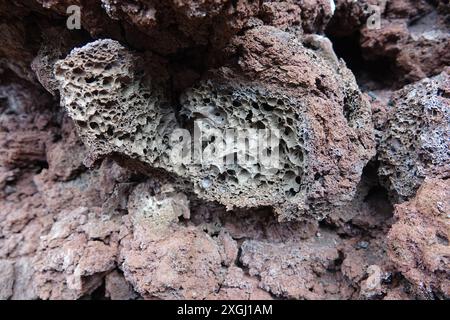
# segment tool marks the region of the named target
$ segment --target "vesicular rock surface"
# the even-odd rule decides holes
[[[449,230],[449,61],[448,1],[404,0],[393,1],[307,0],[186,0],[0,0],[0,299],[450,299]],[[81,30],[67,28],[68,5],[80,6]]]
[[[325,217],[325,211],[351,200],[365,164],[374,154],[374,143],[369,104],[357,87],[353,76],[343,63],[335,58],[328,40],[319,36],[307,38],[307,47],[296,37],[271,27],[258,27],[235,40],[244,54],[238,63],[248,77],[240,75],[237,68],[223,67],[182,95],[180,116],[187,118],[178,123],[174,112],[159,89],[148,79],[137,74],[134,56],[119,44],[110,40],[101,40],[72,51],[70,55],[56,64],[55,74],[61,85],[61,102],[74,120],[82,137],[95,157],[99,155],[122,154],[154,168],[160,168],[190,181],[197,195],[202,199],[219,202],[230,208],[241,207],[273,206],[281,219],[296,219],[306,212]],[[186,138],[194,136],[194,141],[185,143],[187,158],[178,162],[174,155],[179,149],[178,139]],[[192,121],[195,128],[190,132],[186,129]],[[172,134],[175,129],[179,129],[180,135]],[[195,129],[200,132],[199,138],[195,134]],[[273,65],[276,60],[282,65]]]
[[[446,69],[440,75],[409,85],[394,93],[392,100],[393,105],[389,112],[385,130],[379,147],[380,171],[381,177],[385,179],[388,186],[395,196],[402,200],[408,199],[415,194],[425,177],[448,178],[449,174],[450,156],[449,152],[450,132],[450,69]]]

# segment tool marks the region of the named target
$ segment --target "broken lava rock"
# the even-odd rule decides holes
[[[396,207],[395,216],[398,220],[392,227],[388,235],[388,253],[398,269],[413,285],[413,289],[418,296],[427,299],[450,299],[450,248],[449,244],[450,234],[450,221],[449,217],[450,207],[449,203],[450,195],[450,184],[448,180],[431,178],[426,179],[414,198]]]
[[[448,178],[450,173],[450,156],[449,152],[450,130],[450,70],[448,67],[444,72],[432,78],[428,78],[407,86],[393,94],[392,105],[389,111],[387,123],[380,143],[379,152],[380,166],[379,173],[382,179],[391,192],[393,197],[397,200],[403,201],[413,196],[426,177]]]
[[[408,0],[385,1],[373,0],[75,0],[0,0],[0,259],[0,299],[237,299],[450,299],[449,229],[449,86],[450,42],[448,1]],[[67,30],[67,7],[80,5],[82,30]]]
[[[281,220],[301,219],[305,213],[322,220],[333,207],[344,204],[352,199],[364,166],[374,154],[374,140],[369,103],[360,92],[350,71],[334,57],[327,39],[319,36],[307,40],[308,46],[302,44],[301,39],[271,27],[263,27],[255,29],[236,39],[236,44],[244,53],[240,64],[248,77],[238,75],[236,66],[224,67],[218,70],[211,70],[211,76],[185,92],[180,98],[181,110],[177,116],[164,97],[164,90],[148,76],[137,73],[137,57],[113,40],[100,40],[72,51],[70,55],[56,64],[55,73],[60,84],[61,102],[75,122],[81,137],[90,150],[92,159],[107,155],[118,155],[137,160],[149,169],[163,169],[174,177],[190,181],[193,190],[202,199],[219,202],[230,208],[272,206]],[[199,163],[189,158],[188,162],[177,163],[173,158],[173,152],[178,150],[174,143],[195,135],[195,129],[188,130],[191,122],[201,131],[200,141],[187,142],[188,154],[199,152],[203,155]],[[251,146],[259,146],[255,136],[259,128],[269,135],[280,144],[266,146],[265,153],[276,153],[275,161],[263,163]],[[242,140],[231,146],[227,142],[227,132],[238,134],[247,133],[247,141]],[[245,160],[222,163],[222,159],[241,159]],[[218,140],[225,145],[219,151]],[[208,159],[220,159],[216,163]]]

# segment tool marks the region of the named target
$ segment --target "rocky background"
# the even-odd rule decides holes
[[[450,127],[450,6],[448,0],[284,0],[0,0],[0,299],[450,299],[450,164],[449,157]],[[234,188],[223,197],[187,186],[180,188],[178,168],[171,170],[138,152],[103,147],[99,134],[108,133],[109,128],[87,130],[75,111],[87,97],[86,84],[100,90],[107,84],[73,77],[79,53],[84,51],[82,72],[93,72],[111,57],[117,88],[88,93],[111,101],[112,92],[127,92],[139,77],[148,77],[160,87],[177,125],[182,125],[182,110],[196,107],[189,103],[191,88],[198,88],[207,99],[217,87],[204,89],[197,84],[214,80],[231,86],[238,93],[254,85],[308,102],[306,109],[291,108],[286,112],[313,124],[304,130],[310,135],[308,162],[318,166],[302,164],[303,173],[299,188],[247,203],[248,195],[234,200]],[[67,6],[78,5],[81,9],[81,30],[67,29]],[[378,26],[370,25],[375,9],[382,16]],[[104,43],[114,48],[111,55],[98,45]],[[194,182],[198,175],[195,170],[189,176]],[[223,185],[230,186],[231,173]],[[125,116],[130,116],[134,109],[126,109]],[[69,100],[74,91],[81,95]],[[95,99],[86,105],[97,106]],[[231,110],[246,110],[238,105]]]

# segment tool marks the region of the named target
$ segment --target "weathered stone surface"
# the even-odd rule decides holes
[[[137,296],[132,287],[126,280],[122,274],[121,275],[118,271],[114,271],[110,273],[105,277],[105,296],[113,300],[131,300],[136,298]]]
[[[248,77],[239,77],[230,69],[221,69],[212,77],[186,92],[181,99],[182,109],[180,114],[186,116],[189,121],[201,121],[202,140],[192,142],[205,144],[200,151],[204,158],[200,164],[190,158],[188,163],[174,163],[171,152],[177,151],[173,133],[173,129],[187,129],[175,120],[175,115],[158,89],[150,86],[150,81],[135,74],[134,56],[116,42],[108,40],[97,41],[74,51],[57,65],[55,71],[61,87],[61,102],[75,121],[83,141],[87,144],[94,159],[102,155],[121,154],[145,163],[148,167],[161,168],[191,181],[197,194],[204,199],[218,201],[230,208],[237,207],[273,206],[282,220],[299,219],[306,210],[316,210],[320,218],[328,208],[340,205],[350,200],[365,164],[373,155],[374,147],[368,102],[359,91],[352,76],[342,63],[336,62],[325,38],[307,38],[308,49],[295,37],[272,28],[258,28],[235,41],[244,53],[240,65]],[[239,134],[263,128],[281,142],[272,152],[279,152],[279,164],[256,163],[242,166],[238,163],[240,156],[256,158],[258,154],[242,154],[243,144],[216,150],[217,141],[211,144],[210,138],[226,139],[226,130]],[[239,159],[230,164],[206,163],[208,158],[233,157],[234,152]],[[275,60],[282,61],[283,68],[272,67]],[[272,46],[272,50],[261,50],[265,46]]]
[[[379,173],[394,197],[399,200],[404,200],[413,196],[425,177],[448,177],[450,157],[449,153],[450,111],[450,77],[449,70],[447,70],[435,77],[423,80],[415,84],[409,85],[395,93],[392,98],[393,103],[389,113],[384,133],[380,143],[379,153],[380,165]]]
[[[139,156],[151,163],[164,156],[168,145],[163,141],[175,127],[175,116],[171,108],[165,103],[162,89],[152,87],[151,79],[140,78],[137,74],[136,58],[117,42],[109,40],[101,40],[89,44],[82,48],[73,50],[67,58],[57,64],[55,68],[55,75],[60,84],[61,104],[65,106],[69,114],[75,122],[81,137],[90,149],[92,158],[115,152],[120,152],[130,157]]]
[[[145,298],[178,299],[203,299],[217,291],[223,278],[221,265],[222,257],[218,244],[208,235],[199,229],[192,227],[185,227],[177,225],[178,215],[189,217],[189,211],[187,207],[187,199],[179,201],[181,194],[176,195],[173,199],[168,192],[164,190],[160,193],[146,184],[137,187],[130,197],[129,207],[130,217],[130,232],[121,242],[120,256],[121,266],[126,279],[130,281],[136,291]]]
[[[49,101],[45,95],[35,88],[27,88],[27,86],[20,82],[3,85],[0,85],[0,165],[7,168],[26,167],[37,163],[46,161],[45,153],[47,144],[53,139],[54,135],[51,124],[52,116],[49,110],[38,113],[36,111],[45,106]]]
[[[381,58],[392,63],[398,78],[403,82],[412,82],[441,73],[444,68],[450,64],[450,34],[445,14],[441,14],[434,8],[424,1],[417,1],[413,4],[409,1],[399,1],[393,6],[388,6],[381,23],[380,28],[371,28],[365,25],[361,30],[361,46],[365,59],[374,60]]]
[[[10,261],[4,260],[0,260],[0,300],[4,300],[8,299],[13,295],[14,275],[14,265],[15,264]]]
[[[208,299],[235,300],[271,300],[272,296],[266,291],[265,291],[259,287],[259,283],[257,279],[253,277],[247,276],[242,269],[235,266],[231,266],[228,270],[224,280],[218,292],[208,297]]]
[[[361,0],[357,1],[347,0],[334,0],[335,4],[335,11],[327,27],[327,34],[339,37],[350,36],[361,29],[362,26],[367,23],[367,20],[371,14],[370,5],[376,5],[380,3],[378,0]],[[382,11],[385,8],[381,8]]]
[[[327,27],[327,34],[337,40],[338,45],[341,40],[343,47],[353,42],[358,47],[349,49],[348,54],[353,55],[347,62],[351,65],[359,59],[358,55],[362,54],[362,68],[369,68],[374,62],[385,70],[372,69],[370,73],[385,72],[379,81],[395,88],[399,88],[406,83],[409,83],[438,74],[449,64],[450,58],[449,54],[450,42],[448,23],[448,10],[442,9],[449,6],[440,1],[412,0],[387,1],[383,0],[361,0],[357,1],[345,0],[336,0],[336,11]]]
[[[244,242],[241,248],[242,252],[240,260],[243,265],[249,268],[250,275],[257,276],[261,279],[260,286],[276,296],[294,299],[316,299],[320,297],[324,299],[331,299],[337,295],[350,297],[353,292],[351,288],[339,274],[328,273],[327,270],[336,269],[336,262],[339,258],[339,253],[336,248],[339,240],[331,234],[324,233],[319,237],[315,237],[303,242],[274,243],[250,240]]]
[[[356,291],[353,297],[360,299],[379,299],[385,297],[385,295],[396,287],[403,287],[403,284],[395,283],[393,278],[396,270],[386,253],[389,244],[386,240],[385,234],[373,232],[371,236],[365,235],[344,241],[339,247],[343,260],[340,269],[344,277]]]
[[[449,278],[450,264],[450,248],[449,243],[450,235],[449,212],[450,185],[448,180],[432,178],[426,179],[414,198],[407,202],[396,206],[395,216],[398,220],[392,227],[388,235],[388,252],[397,269],[413,284],[413,289],[419,297],[428,299],[437,298],[449,299],[450,295],[450,282]]]
[[[43,299],[74,299],[79,298],[83,295],[92,293],[101,283],[104,274],[114,269],[118,248],[118,234],[120,226],[120,218],[101,217],[96,212],[89,212],[87,208],[80,207],[71,211],[62,211],[56,216],[56,220],[48,234],[42,237],[35,261],[36,274],[35,279],[39,297]]]
[[[225,0],[17,0],[0,2],[0,266],[0,299],[8,299],[330,299],[449,299],[448,226],[448,72],[395,92],[403,84],[440,73],[448,63],[448,1],[404,0],[393,1]],[[236,155],[236,150],[211,150],[226,130],[270,129],[279,132],[281,161],[270,163],[277,171],[248,164],[174,163],[170,157],[180,144],[179,130],[194,136],[196,120],[207,126],[201,145],[208,160],[218,159],[220,155]],[[82,30],[66,29],[67,6],[80,5]],[[381,29],[368,28],[368,18],[373,15],[371,4],[380,6]],[[350,70],[335,56],[333,46],[353,70],[362,89],[372,91],[362,95]],[[411,199],[397,207],[393,218],[393,201]],[[321,34],[326,29],[334,44]],[[60,98],[67,110],[57,105]]]
[[[39,102],[33,105],[33,100],[19,99],[11,93],[5,112],[1,116],[1,128],[10,141],[21,141],[21,157],[9,157],[10,153],[5,155],[5,161],[1,166],[0,186],[0,261],[9,261],[14,268],[11,287],[3,298],[18,299],[31,299],[44,298],[61,299],[74,298],[84,295],[97,288],[102,282],[102,277],[90,282],[92,286],[84,286],[73,291],[67,288],[66,279],[74,279],[74,265],[70,263],[57,267],[51,263],[61,260],[71,247],[93,260],[78,260],[77,264],[83,277],[90,272],[96,272],[94,261],[101,261],[95,254],[103,252],[94,246],[85,249],[83,240],[78,244],[74,239],[80,231],[72,224],[60,221],[65,218],[70,219],[65,213],[75,210],[73,220],[83,219],[83,214],[78,215],[76,208],[83,205],[93,212],[101,212],[103,202],[108,203],[108,213],[114,213],[120,205],[120,201],[113,201],[115,187],[125,174],[118,166],[106,161],[102,168],[86,174],[81,174],[80,166],[83,147],[77,139],[71,122],[65,121],[61,128],[56,128],[52,118],[48,111],[41,112]],[[42,163],[35,161],[29,150],[33,150],[34,140],[22,140],[18,138],[24,129],[34,132],[34,137],[46,136],[44,154],[40,155]],[[52,230],[64,225],[68,236],[50,241],[45,236]],[[20,97],[29,96],[35,98],[33,91],[28,91],[21,85]],[[103,222],[97,220],[88,228],[99,231],[102,227]],[[48,248],[49,241],[53,247],[57,241],[61,248]],[[60,134],[63,140],[56,142],[54,138]],[[48,170],[41,167],[45,165],[48,159]],[[9,278],[5,275],[5,286]],[[99,184],[106,187],[100,189]],[[80,148],[73,148],[73,144]],[[85,278],[82,282],[88,282]]]

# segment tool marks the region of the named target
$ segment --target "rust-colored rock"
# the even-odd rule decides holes
[[[450,235],[449,212],[450,185],[448,181],[434,178],[426,179],[414,198],[396,207],[395,216],[398,220],[392,227],[388,236],[389,255],[400,272],[412,283],[415,293],[420,297],[429,299],[434,298],[448,299],[450,295],[450,282],[449,278],[450,262],[450,250],[449,241]]]
[[[398,78],[404,82],[412,82],[438,74],[450,63],[450,34],[446,16],[440,13],[434,8],[424,1],[417,1],[413,5],[408,1],[399,1],[393,6],[388,6],[389,10],[385,13],[386,17],[381,19],[380,28],[371,28],[365,25],[361,30],[361,45],[364,57],[369,60],[375,60],[381,58],[391,62],[394,66]]]

